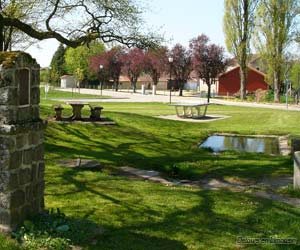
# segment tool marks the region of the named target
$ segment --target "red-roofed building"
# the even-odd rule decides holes
[[[240,91],[240,75],[239,71],[241,67],[237,66],[220,75],[218,81],[218,95],[233,95]],[[248,73],[247,77],[246,88],[247,92],[254,92],[258,89],[267,90],[269,89],[269,85],[266,83],[265,78],[265,74],[258,70],[251,67],[248,67]]]

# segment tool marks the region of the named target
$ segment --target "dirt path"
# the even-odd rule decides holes
[[[286,203],[293,206],[300,206],[300,198],[293,198],[282,195],[277,194],[272,191],[281,187],[285,187],[290,184],[292,184],[292,177],[285,176],[273,178],[265,178],[255,183],[247,183],[232,181],[228,181],[217,179],[211,178],[203,179],[199,181],[181,180],[176,179],[164,178],[161,173],[156,171],[150,170],[142,170],[129,167],[122,167],[120,168],[124,175],[129,176],[133,176],[145,180],[160,183],[164,185],[171,186],[175,185],[178,186],[201,188],[208,190],[216,190],[225,189],[229,190],[233,192],[245,192],[254,195],[254,196],[269,199]]]

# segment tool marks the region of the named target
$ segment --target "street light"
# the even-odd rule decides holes
[[[101,96],[102,96],[103,82],[102,76],[103,72],[101,71],[103,71],[103,67],[104,67],[101,63],[99,66],[99,76],[100,84]]]
[[[169,57],[168,59],[170,66],[170,76],[169,81],[170,85],[169,86],[170,90],[169,103],[171,103],[171,93],[172,89],[171,85],[172,85],[171,81],[172,77],[172,69],[173,57]]]

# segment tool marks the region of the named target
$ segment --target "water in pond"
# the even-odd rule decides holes
[[[232,150],[244,152],[259,152],[269,154],[279,154],[279,147],[277,138],[255,137],[232,136],[227,136],[215,135],[207,138],[199,147],[210,148],[215,152],[218,152],[228,150]]]

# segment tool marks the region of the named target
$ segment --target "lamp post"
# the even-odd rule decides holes
[[[103,82],[102,76],[103,72],[103,67],[104,67],[101,63],[99,66],[99,74],[100,86],[101,96],[102,96]]]
[[[169,87],[170,89],[169,102],[171,105],[171,96],[172,92],[171,94],[172,88],[171,86],[172,82],[171,84],[172,74],[172,69],[173,57],[169,57],[168,59],[170,66],[170,74],[169,83],[170,83]]]

